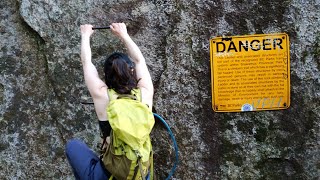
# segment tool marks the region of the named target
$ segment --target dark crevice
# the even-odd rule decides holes
[[[44,59],[45,67],[45,73],[47,77],[48,78],[46,78],[51,86],[56,97],[61,101],[62,99],[59,95],[58,91],[55,87],[55,85],[54,80],[50,74],[49,66],[47,57],[46,55],[48,51],[47,52],[46,44],[46,40],[31,26],[20,13],[21,23],[22,27],[23,25],[24,31],[30,32],[28,33],[35,38],[37,41],[38,54],[37,55],[39,59]],[[18,5],[20,6],[20,4]],[[18,8],[20,9],[20,7]]]
[[[53,97],[50,98],[57,99],[60,105],[63,100],[63,97],[59,96],[58,90],[55,85],[54,79],[53,78],[51,74],[50,76],[49,62],[48,64],[47,53],[46,40],[31,26],[23,16],[20,11],[20,2],[17,3],[19,3],[18,8],[20,13],[19,13],[21,21],[20,21],[22,28],[23,26],[23,31],[28,32],[30,36],[36,40],[37,46],[37,58],[44,61],[45,71],[43,72],[45,72],[44,76],[46,76],[45,80],[46,79],[48,83],[48,89],[52,89],[53,91]],[[66,143],[66,140],[63,135],[62,130],[63,126],[59,123],[58,117],[57,115],[59,111],[58,107],[52,103],[51,106],[50,112],[52,119],[54,123],[53,123],[56,127],[58,131],[58,135],[60,139],[63,143]],[[48,100],[52,101],[54,100],[50,99]]]

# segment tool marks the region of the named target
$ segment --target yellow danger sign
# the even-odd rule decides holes
[[[210,43],[211,77],[212,81],[212,106],[214,111],[219,112],[232,112],[249,111],[272,110],[287,109],[290,105],[290,61],[289,38],[287,34],[283,33],[277,34],[268,34],[211,38]]]

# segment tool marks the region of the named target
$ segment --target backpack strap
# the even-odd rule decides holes
[[[109,101],[116,100],[114,99],[128,98],[136,100],[142,102],[142,98],[141,89],[139,88],[135,89],[133,89],[130,94],[118,94],[115,90],[111,89],[108,89],[107,92],[109,99]]]
[[[134,180],[136,178],[138,171],[138,167],[139,169],[138,165],[139,164],[137,164],[134,169],[134,174],[132,179]],[[137,163],[138,163],[138,162],[137,161]]]
[[[109,101],[111,101],[115,99],[117,99],[117,93],[112,89],[107,89],[107,93],[108,95]]]
[[[154,172],[153,157],[153,151],[151,151],[149,160],[150,162],[150,171],[149,169],[150,175],[150,180],[153,180],[154,178]]]
[[[140,154],[136,149],[135,153],[137,157],[137,161],[138,167],[136,166],[134,170],[134,174],[133,179],[135,179],[137,174],[138,168],[139,167],[141,178],[142,176],[142,180],[146,180],[146,177],[143,171],[142,165],[141,162],[141,156]]]
[[[153,157],[153,151],[150,152],[149,163],[149,179],[152,180],[154,179],[154,172]],[[143,177],[146,177],[143,172],[141,162],[141,158],[138,157],[137,161],[137,165],[134,170],[134,174],[133,179],[135,179],[137,175],[138,171],[138,167],[139,168],[142,178],[142,179],[146,179]]]
[[[141,157],[138,157],[138,161],[137,159],[139,167],[141,176],[143,180],[145,180],[145,176],[143,170],[141,162]]]

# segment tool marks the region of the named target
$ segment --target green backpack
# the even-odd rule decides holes
[[[107,108],[107,113],[110,125],[111,125],[112,129],[110,137],[110,144],[106,151],[102,156],[102,160],[106,168],[112,175],[109,180],[115,178],[118,180],[141,179],[145,179],[149,171],[149,179],[153,180],[153,155],[150,134],[155,122],[153,114],[149,107],[141,102],[141,93],[140,89],[136,89],[132,90],[131,94],[121,95],[123,94],[118,94],[113,90],[109,88],[108,94],[110,102]]]

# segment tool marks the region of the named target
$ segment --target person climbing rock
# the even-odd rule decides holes
[[[121,148],[126,149],[127,153],[133,151],[128,145],[126,141],[122,139],[117,139],[121,136],[116,133],[123,132],[118,129],[114,130],[116,123],[111,122],[111,116],[117,116],[114,106],[111,108],[111,102],[116,100],[125,95],[131,95],[123,98],[127,100],[130,105],[131,96],[135,96],[141,104],[141,109],[146,108],[151,114],[147,113],[146,117],[152,116],[152,108],[154,90],[150,74],[146,64],[146,61],[139,48],[128,34],[125,23],[113,23],[109,26],[113,34],[120,39],[127,49],[127,54],[116,52],[110,55],[105,61],[104,65],[105,81],[100,79],[96,67],[92,64],[92,59],[90,43],[90,38],[94,33],[93,26],[88,24],[80,26],[81,34],[81,61],[83,66],[84,78],[87,87],[93,100],[95,111],[99,121],[100,128],[104,142],[104,147],[108,147],[106,151],[114,153],[118,152],[117,147],[109,148],[112,144],[121,142]],[[98,153],[93,152],[84,142],[77,139],[70,139],[66,145],[66,156],[71,166],[76,179],[92,179],[96,180],[103,179],[108,179],[113,176],[118,180],[122,178],[120,174],[118,177],[111,167],[116,165],[108,163],[109,154],[105,153],[100,160]],[[142,179],[147,178],[147,174],[149,173],[147,164],[150,164],[149,160],[149,155],[152,150],[150,138],[145,138],[143,148],[148,147],[147,152],[148,157],[142,156],[145,149],[138,154],[137,158],[128,155],[137,168],[137,163],[141,158],[142,166],[140,176],[143,176]],[[126,178],[136,178],[139,173],[135,167],[122,175]],[[127,118],[129,109],[122,109],[121,118]],[[149,124],[149,128],[146,132],[147,136],[153,127],[154,121],[148,119]],[[139,126],[127,128],[136,131]],[[106,142],[107,137],[111,135],[110,139]],[[140,148],[135,148],[136,152]],[[122,108],[120,103],[119,109]],[[139,111],[143,113],[146,111]]]

